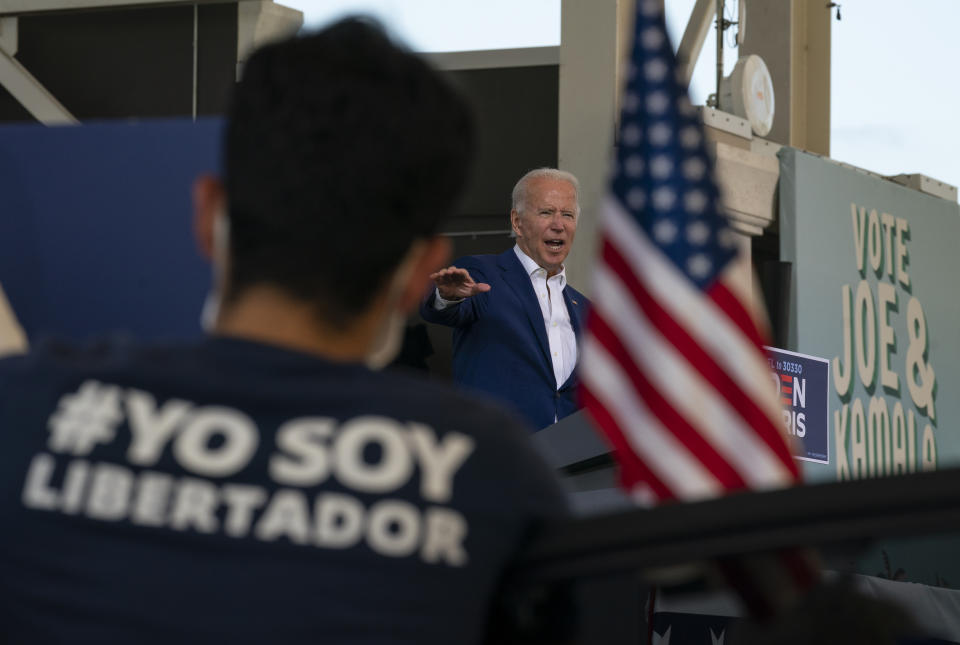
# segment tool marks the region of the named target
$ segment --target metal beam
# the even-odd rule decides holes
[[[296,33],[303,26],[303,12],[277,3],[272,0],[242,0],[237,3],[238,13],[237,62],[242,65],[253,51],[258,47],[272,41],[288,37]]]
[[[715,0],[697,0],[689,19],[677,53],[678,70],[684,83],[689,84],[696,63],[699,57],[707,35],[716,12]]]
[[[826,156],[830,154],[831,42],[831,10],[818,0],[798,0],[793,3],[791,22],[791,76],[790,145]]]
[[[527,548],[513,572],[513,581],[527,584],[634,571],[646,572],[671,566],[701,563],[710,559],[773,551],[800,546],[823,546],[833,550],[854,548],[882,538],[927,536],[960,531],[960,468],[907,475],[803,486],[771,491],[742,493],[702,502],[664,505],[654,509],[639,509],[559,521],[544,527]]]
[[[617,21],[632,15],[628,6],[633,0],[561,0],[561,34],[559,78],[558,133],[558,166],[577,175],[580,184],[579,199],[584,216],[579,219],[576,246],[565,262],[567,280],[589,294],[595,260],[593,252],[598,230],[596,217],[606,185],[611,143],[614,139],[616,115],[618,58],[621,49],[621,34],[632,36],[632,28],[621,28]]]
[[[743,56],[754,54],[762,57],[772,77],[774,94],[776,98],[776,114],[772,129],[765,139],[827,156],[830,152],[830,71],[831,15],[826,3],[819,0],[792,0],[788,2],[770,2],[766,0],[747,0],[746,5],[749,27],[739,53]]]
[[[56,11],[66,11],[87,9],[112,8],[146,6],[223,3],[237,0],[0,0],[0,15],[12,15]]]
[[[560,57],[560,47],[556,46],[528,48],[450,52],[426,53],[422,55],[435,66],[444,70],[460,70],[559,65]]]
[[[0,84],[40,122],[49,125],[56,125],[75,124],[79,122],[29,71],[7,52],[0,50]]]
[[[12,56],[16,55],[18,48],[18,19],[15,17],[0,18],[0,49]]]

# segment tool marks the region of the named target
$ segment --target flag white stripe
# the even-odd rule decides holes
[[[707,299],[648,239],[615,198],[607,195],[602,215],[602,226],[606,228],[606,237],[632,265],[637,279],[643,282],[654,298],[698,343],[715,361],[729,371],[733,379],[769,418],[779,428],[781,411],[769,384],[769,367],[761,354],[721,309]]]
[[[688,500],[708,498],[722,493],[724,489],[718,480],[668,431],[664,429],[659,420],[638,398],[632,384],[616,362],[593,337],[585,337],[583,359],[585,368],[583,374],[591,392],[614,418],[624,433],[625,438],[635,453],[678,498]]]
[[[791,474],[768,446],[743,420],[724,397],[650,323],[617,275],[603,264],[595,269],[594,306],[630,353],[630,357],[667,401],[753,487],[780,485],[791,480]]]

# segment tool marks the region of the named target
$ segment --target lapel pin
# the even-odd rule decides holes
[[[571,300],[574,305],[578,305],[578,302],[575,300],[571,299]]]

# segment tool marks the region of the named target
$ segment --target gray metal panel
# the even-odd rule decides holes
[[[581,410],[538,432],[533,437],[534,443],[545,459],[554,468],[561,469],[598,457],[607,456],[610,452],[610,448],[597,434],[585,417],[585,412]]]
[[[568,497],[573,514],[578,517],[585,517],[633,509],[637,506],[620,488],[604,488],[600,489],[581,491],[570,491]]]
[[[16,59],[73,114],[80,120],[190,116],[193,108],[193,51],[194,7],[184,5],[142,8],[31,14],[19,17],[19,50]],[[198,102],[201,114],[222,114],[228,90],[233,86],[236,71],[237,8],[235,4],[214,3],[198,6],[199,70]],[[0,121],[23,121],[25,110],[12,103],[8,93],[0,92]]]
[[[569,496],[569,502],[575,515],[584,516],[633,508],[636,504],[618,487],[616,468],[612,462],[599,459],[610,455],[610,448],[587,421],[584,410],[582,410],[556,423],[541,430],[533,436],[534,445],[549,464],[558,470],[576,471],[562,478],[562,484]],[[600,465],[594,466],[587,465],[598,461]],[[577,465],[582,466],[582,470],[577,469]]]
[[[488,224],[482,228],[497,229],[507,228],[510,205],[510,194],[515,183],[525,172],[536,167],[557,165],[559,66],[542,66],[459,70],[448,73],[473,105],[478,127],[478,155],[472,181],[457,212],[457,217],[487,218]],[[485,252],[498,252],[510,247],[502,242]],[[476,230],[477,223],[471,223],[470,230]]]
[[[427,53],[423,56],[436,67],[446,70],[486,69],[514,67],[554,66],[559,65],[559,46],[548,46],[546,47],[532,47],[512,49],[480,50],[453,52]]]
[[[0,14],[22,14],[55,11],[69,11],[87,9],[96,9],[138,6],[151,6],[185,4],[205,4],[231,2],[236,0],[0,0]]]

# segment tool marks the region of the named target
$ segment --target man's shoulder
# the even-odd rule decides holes
[[[516,433],[520,436],[528,436],[529,430],[523,422],[492,399],[485,398],[481,393],[465,392],[447,383],[404,369],[396,369],[377,374],[368,384],[373,395],[371,403],[386,404],[396,408],[402,415],[428,423],[465,429],[487,435],[494,431]]]
[[[343,419],[363,414],[386,417],[405,423],[424,423],[439,431],[453,429],[492,440],[505,434],[527,435],[528,430],[522,422],[492,402],[416,372],[400,368],[374,372],[357,365],[340,364],[281,349],[235,340],[215,340],[162,344],[137,342],[126,339],[110,339],[93,343],[44,342],[37,345],[28,353],[0,359],[0,399],[9,400],[17,391],[46,399],[73,390],[88,381],[150,391],[159,399],[193,397],[230,402],[248,399],[252,391],[259,393],[250,411],[253,415],[277,405],[289,404],[298,409],[325,412]]]
[[[13,405],[21,410],[47,406],[66,392],[78,391],[84,384],[108,384],[122,387],[135,386],[151,374],[164,372],[169,361],[178,362],[179,353],[158,345],[142,344],[128,337],[106,337],[91,342],[77,342],[54,339],[43,340],[34,344],[28,352],[0,358],[0,408]],[[178,370],[187,375],[191,370]]]
[[[514,261],[519,262],[516,258],[515,251],[511,248],[500,253],[492,254],[482,254],[462,256],[458,258],[453,262],[453,266],[468,268],[472,266],[488,268],[505,265]]]
[[[471,459],[465,470],[466,479],[475,482],[483,481],[483,488],[498,491],[493,497],[515,495],[511,502],[525,508],[523,512],[541,516],[560,515],[566,513],[566,503],[556,476],[533,441],[530,427],[517,415],[492,398],[488,399],[478,392],[458,391],[448,384],[430,380],[425,377],[384,373],[378,398],[380,404],[390,396],[393,402],[389,407],[394,418],[413,427],[422,424],[433,430],[441,443],[446,441],[440,437],[465,435],[471,438]]]
[[[30,348],[27,352],[0,357],[0,381],[24,377],[33,373],[44,373],[48,374],[65,373],[88,369],[95,371],[99,366],[113,364],[129,356],[135,346],[130,339],[118,336],[84,343],[78,343],[56,338],[43,339]]]

